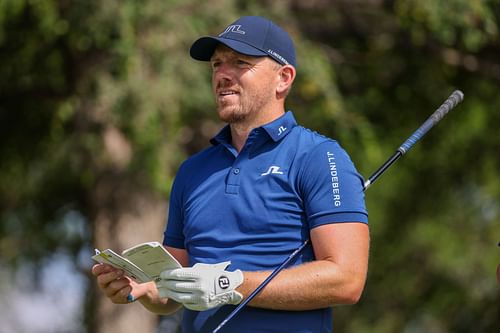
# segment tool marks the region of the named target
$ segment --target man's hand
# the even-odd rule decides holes
[[[157,282],[157,287],[159,291],[160,297],[167,297],[181,303],[188,309],[199,311],[207,310],[225,304],[239,304],[243,298],[241,294],[235,290],[244,280],[243,274],[239,269],[233,272],[225,271],[225,269],[230,263],[229,261],[216,264],[207,264],[199,263],[189,268],[181,268],[163,271],[160,276],[161,280]]]
[[[125,304],[133,301],[140,295],[133,295],[133,289],[138,284],[124,275],[124,271],[112,267],[112,266],[105,264],[97,264],[92,267],[92,274],[96,277],[98,286],[111,301],[116,304]]]

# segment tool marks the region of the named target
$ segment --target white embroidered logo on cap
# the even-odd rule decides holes
[[[241,25],[231,25],[227,27],[225,31],[220,34],[219,36],[221,36],[225,34],[230,32],[242,34],[245,34],[245,31],[241,30],[240,31]]]
[[[289,62],[283,57],[278,53],[275,51],[271,49],[268,49],[267,52],[268,53],[272,56],[278,59],[285,64],[289,64]]]

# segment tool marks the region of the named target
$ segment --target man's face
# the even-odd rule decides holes
[[[279,81],[279,64],[268,57],[253,57],[240,54],[228,48],[221,44],[216,49],[210,61],[212,69],[212,85],[218,112],[220,119],[228,123],[240,123],[253,120],[272,106],[276,98],[276,86]]]

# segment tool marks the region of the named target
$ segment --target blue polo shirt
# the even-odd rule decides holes
[[[368,223],[368,218],[364,202],[363,179],[358,173],[348,155],[337,142],[298,125],[290,111],[280,118],[252,131],[240,153],[231,145],[231,135],[228,125],[211,141],[212,146],[191,157],[181,165],[172,188],[167,226],[164,236],[164,245],[188,250],[190,266],[199,263],[215,263],[230,260],[232,264],[227,270],[240,269],[244,271],[273,270],[308,238],[311,229],[328,223],[357,222]],[[224,332],[254,333],[259,332],[320,333],[331,332],[332,320],[331,308],[298,312],[266,310],[246,306],[225,328]],[[230,312],[235,306],[225,306],[202,312],[186,310],[183,317],[183,332],[211,332]],[[313,249],[309,245],[291,265],[296,265],[314,260]]]

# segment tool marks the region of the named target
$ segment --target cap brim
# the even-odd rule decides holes
[[[192,45],[190,49],[190,56],[194,59],[204,61],[209,61],[211,58],[218,44],[221,43],[235,51],[242,54],[252,56],[267,56],[268,54],[254,47],[242,42],[236,40],[224,38],[207,36],[208,37],[202,37],[195,41]]]

